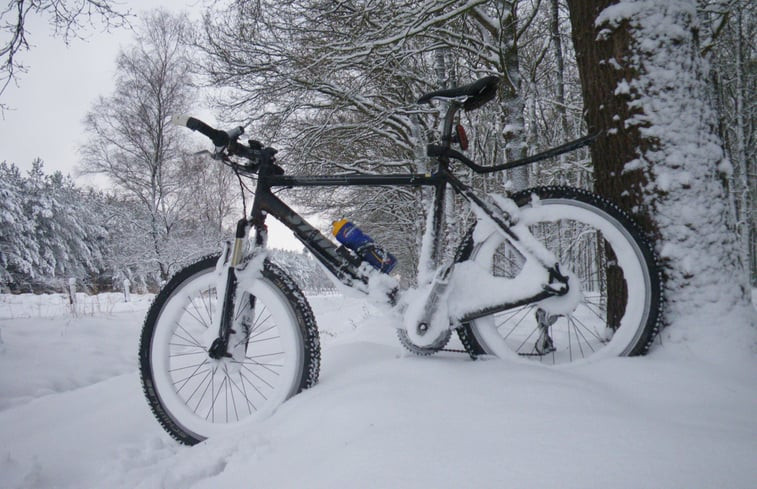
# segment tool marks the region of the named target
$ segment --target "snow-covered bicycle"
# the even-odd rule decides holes
[[[311,307],[293,280],[266,257],[266,217],[270,214],[286,225],[341,286],[364,295],[397,313],[399,340],[413,352],[424,356],[443,349],[455,329],[466,351],[474,358],[481,355],[564,364],[615,356],[643,355],[659,329],[662,302],[661,281],[653,250],[629,215],[607,199],[584,190],[559,186],[537,187],[507,196],[481,195],[457,178],[449,167],[456,160],[478,173],[490,173],[526,164],[590,144],[592,137],[585,137],[531,157],[492,167],[481,167],[452,147],[452,143],[467,146],[464,130],[455,122],[458,109],[474,110],[495,97],[499,78],[490,75],[466,86],[424,94],[419,103],[441,98],[448,104],[440,145],[428,145],[428,154],[437,161],[431,174],[290,176],[275,162],[275,150],[254,142],[239,144],[242,128],[221,132],[194,118],[181,118],[180,123],[209,137],[215,146],[214,158],[234,166],[237,172],[257,177],[251,214],[238,222],[235,239],[219,255],[209,256],[179,271],[158,294],[147,315],[140,340],[140,370],[144,391],[157,420],[178,441],[191,444],[266,417],[288,398],[317,383],[320,364],[319,334]],[[430,186],[435,190],[421,256],[427,258],[428,280],[411,289],[402,290],[396,278],[385,272],[391,257],[370,243],[355,250],[334,244],[277,197],[272,189],[285,187],[360,185],[387,186]],[[452,259],[442,259],[444,193],[451,189],[468,201],[477,218]]]

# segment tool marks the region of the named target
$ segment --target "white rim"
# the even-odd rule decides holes
[[[589,225],[601,231],[605,239],[612,246],[627,283],[628,299],[625,313],[618,328],[608,342],[599,344],[596,351],[581,352],[584,358],[569,358],[574,353],[565,354],[566,358],[544,358],[547,363],[567,364],[574,365],[597,359],[625,355],[629,353],[636,344],[643,328],[638,326],[647,322],[650,306],[650,295],[645,292],[651,289],[651,280],[643,265],[645,258],[628,231],[610,215],[597,208],[580,201],[557,199],[542,199],[539,206],[521,208],[521,223],[528,225],[538,222],[546,222],[567,219]],[[518,355],[513,347],[513,343],[508,344],[497,325],[497,315],[478,319],[472,322],[471,326],[485,350],[502,358],[520,359],[526,362],[530,358]],[[493,235],[476,250],[474,260],[486,267],[491,267],[491,256],[504,239],[498,235]],[[589,309],[588,304],[580,304],[575,314],[580,314],[581,308]],[[499,327],[504,330],[508,327],[502,323]]]
[[[212,315],[210,303],[202,299],[215,289],[216,279],[213,268],[184,282],[168,299],[157,319],[150,355],[153,378],[158,396],[168,414],[184,429],[201,439],[229,432],[269,416],[282,402],[295,393],[301,377],[302,341],[294,314],[283,294],[266,279],[255,280],[246,291],[256,297],[256,319],[243,365],[212,360],[200,347],[212,341],[213,332],[208,332],[202,324]]]

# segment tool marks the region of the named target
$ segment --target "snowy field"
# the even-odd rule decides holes
[[[321,329],[323,365],[319,385],[285,403],[272,417],[233,437],[214,439],[194,447],[180,446],[167,436],[153,418],[142,395],[136,365],[139,330],[151,297],[134,296],[129,304],[116,294],[82,299],[75,314],[62,296],[0,296],[0,488],[468,488],[679,488],[748,489],[757,487],[757,356],[754,330],[739,324],[712,324],[708,329],[679,324],[667,330],[647,357],[614,359],[562,370],[492,359],[470,360],[465,354],[445,353],[426,359],[403,353],[387,320],[374,315],[362,302],[337,296],[310,298]]]

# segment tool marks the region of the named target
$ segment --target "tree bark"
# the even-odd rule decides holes
[[[671,0],[659,3],[630,0],[568,0],[574,41],[585,106],[585,116],[590,132],[602,132],[591,150],[597,192],[615,201],[634,216],[656,243],[656,250],[662,260],[667,304],[665,314],[668,323],[681,319],[708,326],[732,313],[754,320],[754,313],[748,303],[742,263],[739,259],[737,236],[726,224],[727,202],[723,181],[732,168],[725,156],[707,86],[707,65],[701,56],[696,0]]]
[[[629,98],[626,94],[616,94],[616,88],[622,83],[634,78],[637,74],[634,69],[623,62],[631,52],[631,37],[627,23],[621,25],[608,36],[599,37],[599,28],[594,25],[600,12],[610,5],[617,4],[619,0],[568,0],[573,38],[584,102],[584,109],[589,133],[603,132],[590,149],[594,171],[594,186],[596,192],[615,201],[625,210],[631,213],[650,234],[658,236],[657,226],[646,211],[641,188],[647,184],[647,178],[642,171],[624,172],[624,164],[637,158],[638,150],[643,144],[638,127],[625,128],[625,123],[635,112],[628,106]]]

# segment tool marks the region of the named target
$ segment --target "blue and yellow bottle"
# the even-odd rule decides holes
[[[390,273],[396,264],[397,260],[393,255],[376,245],[372,238],[366,234],[353,223],[345,219],[341,219],[332,223],[332,232],[336,239],[346,247],[354,251],[358,256],[378,270],[385,273]]]

